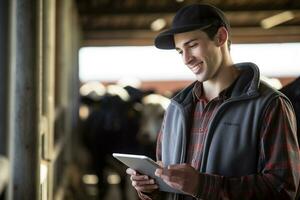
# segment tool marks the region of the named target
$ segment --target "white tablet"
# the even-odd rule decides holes
[[[157,163],[150,158],[146,156],[142,155],[125,154],[113,153],[113,157],[117,158],[120,161],[129,167],[137,171],[142,174],[147,175],[152,178],[156,180],[156,184],[159,186],[159,190],[166,192],[184,194],[183,192],[175,189],[166,184],[162,179],[156,176],[155,175],[155,170],[160,167]]]

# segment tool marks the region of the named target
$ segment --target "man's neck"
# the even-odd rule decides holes
[[[205,96],[209,101],[217,97],[220,93],[222,91],[230,86],[239,75],[239,71],[235,68],[233,64],[227,66],[225,66],[221,68],[220,69],[216,76],[213,79],[203,82],[203,88]]]

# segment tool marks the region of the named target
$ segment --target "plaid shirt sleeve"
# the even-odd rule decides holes
[[[278,98],[272,102],[268,108],[264,118],[263,125],[260,134],[261,139],[259,150],[260,154],[258,159],[259,165],[259,173],[245,176],[232,178],[209,174],[199,174],[199,178],[200,182],[197,197],[199,199],[234,199],[238,200],[257,199],[295,199],[298,191],[300,172],[300,157],[298,143],[296,133],[296,124],[294,112],[289,103],[288,104],[284,98]]]

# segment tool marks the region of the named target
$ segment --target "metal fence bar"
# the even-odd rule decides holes
[[[10,80],[9,97],[9,139],[10,143],[9,152],[11,175],[8,190],[8,200],[29,199],[34,200],[38,199],[39,191],[39,180],[40,176],[39,159],[40,155],[39,148],[39,115],[40,111],[39,92],[39,75],[40,71],[39,67],[38,40],[38,6],[39,0],[12,0],[10,8],[10,34],[11,38],[10,53],[10,69],[9,76]]]
[[[7,155],[7,109],[8,89],[8,51],[7,52],[8,46],[8,12],[8,0],[1,0],[0,3],[0,58],[0,111],[0,154],[5,155]]]

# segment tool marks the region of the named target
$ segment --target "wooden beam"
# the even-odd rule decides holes
[[[176,12],[179,8],[197,1],[193,0],[186,0],[181,2],[177,2],[174,0],[162,0],[158,1],[154,0],[130,0],[114,1],[102,0],[95,1],[81,0],[77,0],[78,9],[80,13],[85,14],[97,14],[101,13],[105,14],[124,13],[122,14],[131,13],[154,13],[158,11],[165,12]],[[284,0],[280,1],[264,0],[265,1],[258,0],[244,1],[221,1],[203,0],[200,2],[206,3],[210,3],[214,5],[222,10],[227,11],[259,11],[279,9],[291,9],[291,7],[299,9],[300,5],[299,1]]]
[[[104,14],[100,13],[95,15],[88,14],[84,14],[80,16],[82,26],[84,31],[95,30],[103,31],[107,30],[111,30],[142,29],[150,29],[150,24],[158,18],[162,18],[166,20],[167,26],[168,28],[171,24],[175,13],[158,13],[137,13],[139,14],[132,13],[122,14],[118,13],[110,14]],[[263,11],[230,11],[224,12],[230,22],[232,27],[243,27],[260,26],[260,22],[264,19],[282,12],[287,10],[265,10]],[[288,10],[292,12],[295,18],[289,22],[295,25],[300,25],[300,10]]]
[[[232,37],[233,43],[271,43],[292,42],[300,42],[300,26],[286,26],[284,27],[274,27],[270,29],[263,29],[259,27],[234,28],[232,32]]]
[[[136,46],[144,46],[153,45],[153,41],[155,36],[159,33],[145,30],[141,30],[139,31],[95,31],[85,32],[83,39],[83,46]],[[287,26],[285,27],[274,27],[271,29],[263,29],[260,27],[250,27],[232,28],[232,39],[233,43],[266,43],[289,42],[300,42],[300,26]]]

